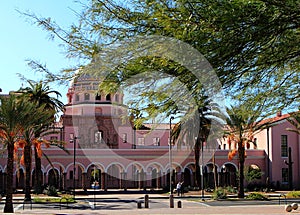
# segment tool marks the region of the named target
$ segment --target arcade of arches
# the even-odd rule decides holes
[[[44,185],[51,185],[61,190],[69,190],[73,188],[74,180],[76,189],[81,189],[85,190],[90,189],[92,184],[97,181],[100,190],[117,189],[161,189],[169,187],[170,177],[170,171],[168,166],[165,168],[156,163],[145,167],[137,163],[133,163],[125,167],[119,163],[113,163],[105,168],[102,164],[91,164],[86,167],[79,163],[76,163],[75,181],[74,179],[73,166],[69,164],[68,168],[64,168],[62,164],[56,163],[54,165],[54,169],[48,166],[45,171],[42,172]],[[220,167],[216,165],[214,169],[212,163],[206,164],[204,168],[204,188],[213,188],[216,186],[237,186],[237,166],[234,164],[229,162],[224,164]],[[184,181],[184,186],[195,187],[195,171],[194,164],[190,163],[183,167],[173,164],[172,183],[176,183],[179,181]],[[24,189],[24,171],[22,168],[15,172],[14,183],[16,189]],[[5,192],[6,173],[0,170],[0,190]],[[34,178],[34,169],[32,172],[32,179]],[[34,180],[32,180],[32,186],[34,186]]]

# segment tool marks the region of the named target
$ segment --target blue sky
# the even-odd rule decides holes
[[[50,17],[63,27],[67,27],[76,22],[77,18],[73,10],[80,12],[81,10],[81,6],[72,0],[6,0],[1,1],[0,14],[0,27],[1,31],[0,36],[0,75],[0,88],[2,89],[2,93],[7,93],[10,91],[20,89],[22,82],[16,73],[19,73],[31,79],[38,81],[40,78],[27,66],[26,59],[33,59],[47,65],[48,69],[53,72],[58,72],[63,68],[67,68],[73,65],[71,61],[66,59],[62,49],[59,45],[60,41],[55,41],[49,40],[47,32],[25,20],[27,19],[15,10],[15,9],[26,12],[29,11],[44,17]],[[59,86],[53,85],[52,88],[60,91],[62,95],[62,101],[66,101],[65,95],[67,90],[67,86]]]

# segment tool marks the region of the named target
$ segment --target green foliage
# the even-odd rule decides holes
[[[49,196],[58,196],[57,189],[56,190],[55,186],[49,186],[47,190],[46,189],[46,194]]]
[[[246,195],[246,199],[253,200],[268,200],[268,198],[264,195],[260,193],[254,192],[250,193],[247,197]]]
[[[227,193],[226,189],[222,188],[218,188],[214,190],[212,196],[213,199],[215,200],[222,199],[226,199],[227,197]]]
[[[96,170],[92,170],[91,175],[94,179],[95,180],[99,181],[99,173],[100,173],[99,169],[94,169]]]
[[[245,178],[248,183],[249,181],[249,183],[259,179],[261,179],[261,178],[263,174],[264,173],[260,170],[262,169],[256,168],[251,167],[253,166],[246,166],[245,171]]]
[[[63,195],[61,198],[61,202],[67,202],[72,203],[76,201],[74,199],[73,196],[69,195]]]
[[[50,18],[39,17],[34,14],[24,14],[30,17],[34,23],[48,32],[51,38],[58,37],[66,46],[66,57],[92,60],[98,53],[110,44],[118,44],[122,41],[138,36],[158,35],[175,38],[187,43],[204,55],[216,70],[228,96],[232,96],[236,99],[252,99],[252,104],[264,102],[266,106],[284,107],[294,102],[299,102],[299,96],[296,89],[299,85],[299,32],[300,12],[299,1],[289,0],[283,2],[277,1],[264,1],[260,0],[250,1],[238,0],[232,1],[222,0],[218,1],[206,0],[198,1],[182,0],[176,1],[150,0],[129,0],[124,2],[113,0],[97,0],[85,5],[77,24],[73,24],[69,29],[63,29]],[[176,71],[184,71],[173,63],[165,59],[157,61],[150,57],[142,62],[140,58],[131,66],[130,75],[145,71],[158,71],[157,68],[167,68],[177,77]],[[186,83],[193,83],[194,77],[189,74],[185,76]],[[123,82],[127,78],[129,73],[119,75]]]
[[[65,195],[60,198],[48,198],[38,197],[34,197],[33,200],[35,203],[44,203],[48,202],[55,203],[73,203],[75,202],[73,197],[69,195]]]
[[[300,191],[291,191],[287,193],[286,196],[288,198],[299,198],[300,196]]]
[[[227,193],[231,193],[234,194],[238,192],[238,191],[235,187],[231,186],[230,186],[226,187],[226,189]]]

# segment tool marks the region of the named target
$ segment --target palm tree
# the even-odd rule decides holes
[[[239,164],[239,175],[238,198],[244,198],[244,165],[246,157],[245,149],[247,144],[253,142],[253,137],[255,133],[260,131],[270,125],[268,121],[264,121],[260,118],[261,114],[261,108],[252,109],[244,105],[240,105],[235,107],[226,108],[228,116],[227,116],[226,120],[225,137],[227,137],[228,144],[233,145],[234,149],[229,152],[228,157],[230,161],[237,153]]]
[[[23,147],[23,153],[21,161],[23,161],[22,163],[25,167],[25,200],[31,200],[30,186],[31,176],[32,153],[32,146],[34,142],[35,149],[39,148],[34,134],[40,133],[47,128],[47,126],[53,124],[53,117],[54,111],[45,111],[43,106],[37,108],[34,103],[30,103],[31,108],[25,115],[25,119],[22,125],[21,137],[17,142],[21,149]]]
[[[293,128],[287,128],[288,131],[294,132],[298,134],[300,134],[300,113],[299,111],[291,114],[290,113],[290,117],[286,119],[293,125]]]
[[[29,101],[33,103],[38,107],[44,106],[43,107],[45,111],[55,111],[57,111],[56,112],[64,110],[64,104],[57,98],[61,96],[61,94],[57,91],[53,90],[46,84],[40,81],[41,82],[36,82],[28,81],[30,87],[22,88],[17,92],[19,93]],[[38,149],[34,148],[35,162],[35,192],[37,193],[41,193],[42,191],[42,184],[41,163],[41,159],[38,155],[37,150]],[[35,134],[35,137],[39,137],[41,133],[37,131]],[[53,115],[53,123],[55,118],[54,113]]]
[[[0,140],[7,148],[7,167],[6,174],[7,172],[6,185],[6,200],[4,209],[4,213],[13,213],[13,204],[12,200],[13,188],[13,179],[14,157],[14,144],[21,132],[25,121],[28,120],[28,112],[33,109],[31,104],[21,100],[17,99],[14,95],[10,95],[8,98],[4,97],[0,97],[1,101],[0,110]]]
[[[195,109],[190,109],[186,114],[186,119],[184,119],[175,125],[172,131],[172,142],[176,142],[179,149],[181,143],[185,140],[194,152],[194,159],[196,172],[195,173],[195,177],[196,186],[200,187],[201,183],[200,170],[200,161],[201,153],[203,153],[203,145],[214,132],[217,133],[217,131],[212,131],[212,125],[216,123],[216,124],[220,125],[223,117],[222,112],[219,107],[218,104],[214,103],[211,99],[206,96],[202,96],[198,101],[198,107]]]

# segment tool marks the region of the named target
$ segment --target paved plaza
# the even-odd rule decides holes
[[[19,199],[14,198],[14,212],[22,214],[123,214],[121,215],[130,214],[274,214],[288,214],[285,211],[285,202],[279,202],[278,200],[266,201],[231,201],[227,200],[223,201],[215,201],[207,200],[203,202],[199,196],[189,196],[179,197],[175,196],[174,201],[174,208],[169,208],[169,200],[168,196],[159,194],[147,194],[149,198],[149,208],[145,208],[144,199],[146,194],[103,194],[99,195],[93,195],[79,196],[76,200],[76,204],[68,204],[70,205],[56,203],[40,204],[32,203],[32,209],[30,204],[23,204],[20,196]],[[291,214],[300,214],[300,209],[291,212]],[[3,211],[4,203],[2,199],[1,210]],[[178,203],[180,200],[182,208],[178,208]],[[138,202],[141,202],[142,208],[138,208]]]

